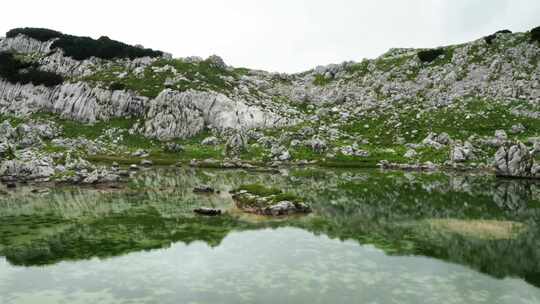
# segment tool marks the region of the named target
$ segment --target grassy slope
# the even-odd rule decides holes
[[[136,75],[133,70],[127,69],[123,64],[114,64],[97,71],[93,74],[79,79],[95,85],[99,85],[106,88],[119,84],[127,89],[132,90],[143,96],[154,98],[167,87],[181,92],[191,89],[206,90],[211,90],[227,94],[233,90],[234,86],[233,82],[239,78],[246,71],[243,69],[237,69],[231,70],[223,68],[217,67],[210,62],[206,60],[196,63],[187,62],[181,59],[161,59],[146,67],[140,75]],[[175,74],[168,69],[163,71],[156,72],[155,70],[167,66],[175,67],[177,79],[175,79]],[[174,80],[172,84],[164,85],[167,79]],[[123,79],[118,76],[124,74]]]

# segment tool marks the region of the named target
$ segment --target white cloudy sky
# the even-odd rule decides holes
[[[317,65],[376,57],[392,47],[431,47],[469,41],[502,29],[525,31],[540,24],[540,0],[292,0],[105,0],[82,1],[70,0],[3,0],[1,5],[0,32],[16,27],[28,26],[52,28],[66,33],[90,36],[96,38],[102,35],[133,44],[140,44],[172,53],[177,57],[196,55],[205,57],[212,54],[219,54],[228,64],[284,72],[296,72],[306,70]]]

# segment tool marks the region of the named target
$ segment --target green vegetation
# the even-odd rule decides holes
[[[104,59],[113,59],[126,58],[133,59],[143,57],[159,57],[163,55],[162,51],[157,51],[131,46],[118,41],[112,40],[109,37],[103,36],[96,40],[89,37],[82,37],[67,35],[63,35],[52,44],[51,48],[59,48],[63,50],[65,55],[76,60],[84,60],[93,57]]]
[[[11,38],[15,37],[20,34],[25,35],[29,37],[43,42],[57,38],[57,40],[52,44],[51,49],[58,48],[62,49],[65,55],[77,60],[82,60],[94,57],[105,59],[112,59],[127,58],[132,59],[142,57],[159,57],[163,55],[163,52],[131,46],[118,41],[112,40],[104,35],[96,40],[89,37],[83,37],[68,35],[52,30],[40,28],[17,28],[11,30],[6,33],[6,37]]]
[[[535,42],[540,43],[540,26],[531,30],[530,35],[531,33],[531,41]]]
[[[484,41],[485,40],[487,44],[491,45],[496,38],[497,36],[497,34],[510,34],[513,32],[509,30],[500,30],[493,34],[488,36],[484,37]]]
[[[30,28],[16,28],[11,30],[6,33],[6,38],[13,38],[21,34],[34,39],[44,42],[48,41],[55,38],[60,38],[63,34],[60,32],[48,29],[42,28]]]
[[[434,61],[439,58],[439,56],[445,55],[445,50],[441,48],[437,49],[434,49],[426,50],[418,52],[418,57],[422,62],[426,63],[430,63]]]
[[[396,56],[388,57],[383,57],[376,60],[375,63],[376,68],[381,71],[386,72],[400,67],[409,60],[413,56],[405,55],[400,55]]]
[[[324,86],[328,84],[333,80],[330,78],[325,77],[325,75],[317,74],[319,75],[315,75],[315,80],[314,78],[313,84],[319,86]]]
[[[284,201],[289,201],[295,203],[301,203],[303,200],[295,194],[284,192],[276,188],[267,187],[261,184],[247,184],[241,186],[230,192],[234,193],[233,197],[239,207],[243,209],[248,208],[258,208],[256,209],[264,208],[273,204]],[[245,190],[248,193],[240,193]]]
[[[182,92],[190,89],[201,90],[211,90],[227,94],[231,92],[234,88],[234,81],[241,77],[242,71],[228,69],[215,66],[211,61],[207,60],[199,62],[187,62],[181,59],[160,59],[144,69],[145,70],[136,73],[134,70],[128,70],[121,64],[113,65],[107,68],[100,70],[89,76],[82,78],[81,80],[97,85],[101,85],[105,87],[120,90],[126,89],[134,91],[141,95],[151,98],[157,97],[163,90],[167,88]],[[123,77],[119,77],[122,73]]]
[[[50,87],[62,84],[64,80],[62,76],[52,72],[40,71],[36,63],[24,61],[16,57],[13,53],[7,52],[0,52],[0,77],[3,78],[11,83],[15,83],[26,84],[31,83],[35,85],[42,85]]]
[[[261,184],[245,184],[247,185],[242,185],[231,192],[238,192],[243,190],[255,195],[262,196],[267,196],[276,195],[282,193],[282,191],[276,188],[267,187]]]
[[[540,285],[534,274],[539,273],[538,262],[538,209],[540,202],[533,194],[534,184],[527,181],[499,181],[490,176],[433,174],[394,172],[383,172],[376,170],[320,170],[294,171],[290,177],[240,171],[161,169],[157,171],[145,171],[131,181],[129,188],[113,192],[57,187],[50,194],[38,195],[21,193],[17,196],[0,197],[0,253],[10,264],[31,266],[52,264],[64,261],[111,257],[138,251],[165,248],[176,242],[190,243],[200,241],[217,247],[229,233],[267,228],[296,227],[320,235],[339,240],[352,240],[364,244],[371,244],[391,255],[423,255],[464,265],[499,278],[507,276],[524,276],[529,283]],[[314,216],[298,218],[251,220],[228,210],[233,203],[220,196],[196,196],[191,189],[201,183],[220,185],[225,189],[243,189],[266,195],[279,195],[281,189],[302,195],[311,202]],[[488,223],[496,229],[513,222],[520,230],[502,237],[485,237],[485,233],[499,230],[486,230],[477,223]],[[226,211],[222,217],[195,217],[192,208],[214,204]],[[519,213],[513,207],[520,206]]]
[[[360,62],[356,63],[348,67],[347,71],[355,76],[362,77],[366,75],[369,71],[368,68],[370,60],[365,59]]]
[[[441,133],[446,132],[454,139],[466,140],[470,135],[492,136],[497,129],[509,130],[511,126],[520,123],[526,127],[526,131],[518,137],[525,138],[540,133],[540,123],[535,119],[514,115],[511,111],[513,106],[493,100],[475,99],[460,100],[448,106],[437,108],[423,108],[411,107],[406,105],[397,107],[395,113],[380,113],[376,111],[372,114],[368,113],[363,117],[341,128],[349,134],[356,134],[360,135],[376,145],[391,146],[397,137],[403,137],[409,142],[417,142],[427,136],[429,132]]]

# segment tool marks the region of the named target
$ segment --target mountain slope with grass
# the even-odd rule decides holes
[[[125,44],[103,36],[98,39],[74,36],[47,29],[21,28],[9,31],[0,41],[0,160],[0,176],[20,176],[24,171],[28,178],[74,178],[73,162],[85,161],[128,164],[137,163],[144,159],[160,164],[189,163],[193,165],[227,167],[278,166],[285,163],[370,167],[378,165],[411,169],[458,168],[491,168],[498,150],[519,141],[524,143],[518,154],[507,151],[498,158],[510,164],[512,155],[527,155],[527,175],[540,174],[536,164],[540,147],[540,27],[524,33],[501,31],[468,43],[431,49],[393,49],[375,59],[322,66],[299,74],[281,74],[228,66],[219,56],[175,58],[165,52]],[[108,177],[91,163],[85,163],[88,172],[96,172],[97,179]]]

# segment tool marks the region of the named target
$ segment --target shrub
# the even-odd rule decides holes
[[[62,34],[61,32],[48,29],[38,28],[18,28],[10,30],[6,33],[6,37],[11,38],[16,37],[19,33],[43,42],[50,40],[54,38],[58,38],[50,48],[59,48],[63,50],[65,55],[77,60],[82,60],[94,57],[105,59],[128,58],[132,59],[149,56],[150,57],[160,57],[163,53],[160,51],[155,51],[151,49],[146,49],[133,46],[117,41],[109,39],[108,37],[104,36],[96,40],[89,37],[82,37]]]
[[[487,44],[491,45],[494,40],[496,39],[498,33],[499,34],[510,34],[513,32],[509,30],[500,30],[491,35],[484,37],[484,41],[485,40]]]
[[[37,40],[44,42],[52,39],[61,37],[62,33],[57,31],[41,28],[16,28],[7,32],[6,35],[7,38],[12,38],[22,34]]]
[[[65,55],[77,60],[83,60],[91,57],[95,57],[103,59],[129,58],[131,59],[148,56],[151,57],[158,57],[164,54],[160,51],[156,51],[149,49],[145,49],[128,45],[118,41],[112,40],[104,36],[96,40],[89,37],[82,37],[67,35],[63,35],[62,37],[53,43],[52,48],[59,48],[63,50]]]
[[[433,62],[435,60],[440,56],[445,54],[445,50],[441,48],[437,49],[434,49],[426,50],[418,52],[418,56],[421,61],[425,63]]]
[[[540,42],[540,26],[531,30],[531,41],[536,42]]]
[[[35,85],[43,85],[47,87],[51,87],[62,84],[64,80],[62,76],[53,72],[43,71],[39,70],[35,68],[31,68],[26,71],[18,73],[19,77],[18,82],[24,84],[31,83]]]
[[[118,82],[114,82],[109,85],[109,89],[113,91],[120,90],[125,90],[126,88],[126,86],[122,83]]]
[[[36,64],[32,63],[23,62],[15,58],[12,53],[6,52],[2,52],[0,55],[0,77],[3,78],[12,83],[26,84],[31,83],[35,85],[43,85],[49,87],[55,86],[63,83],[64,80],[62,76],[55,73],[38,70],[38,66]]]

